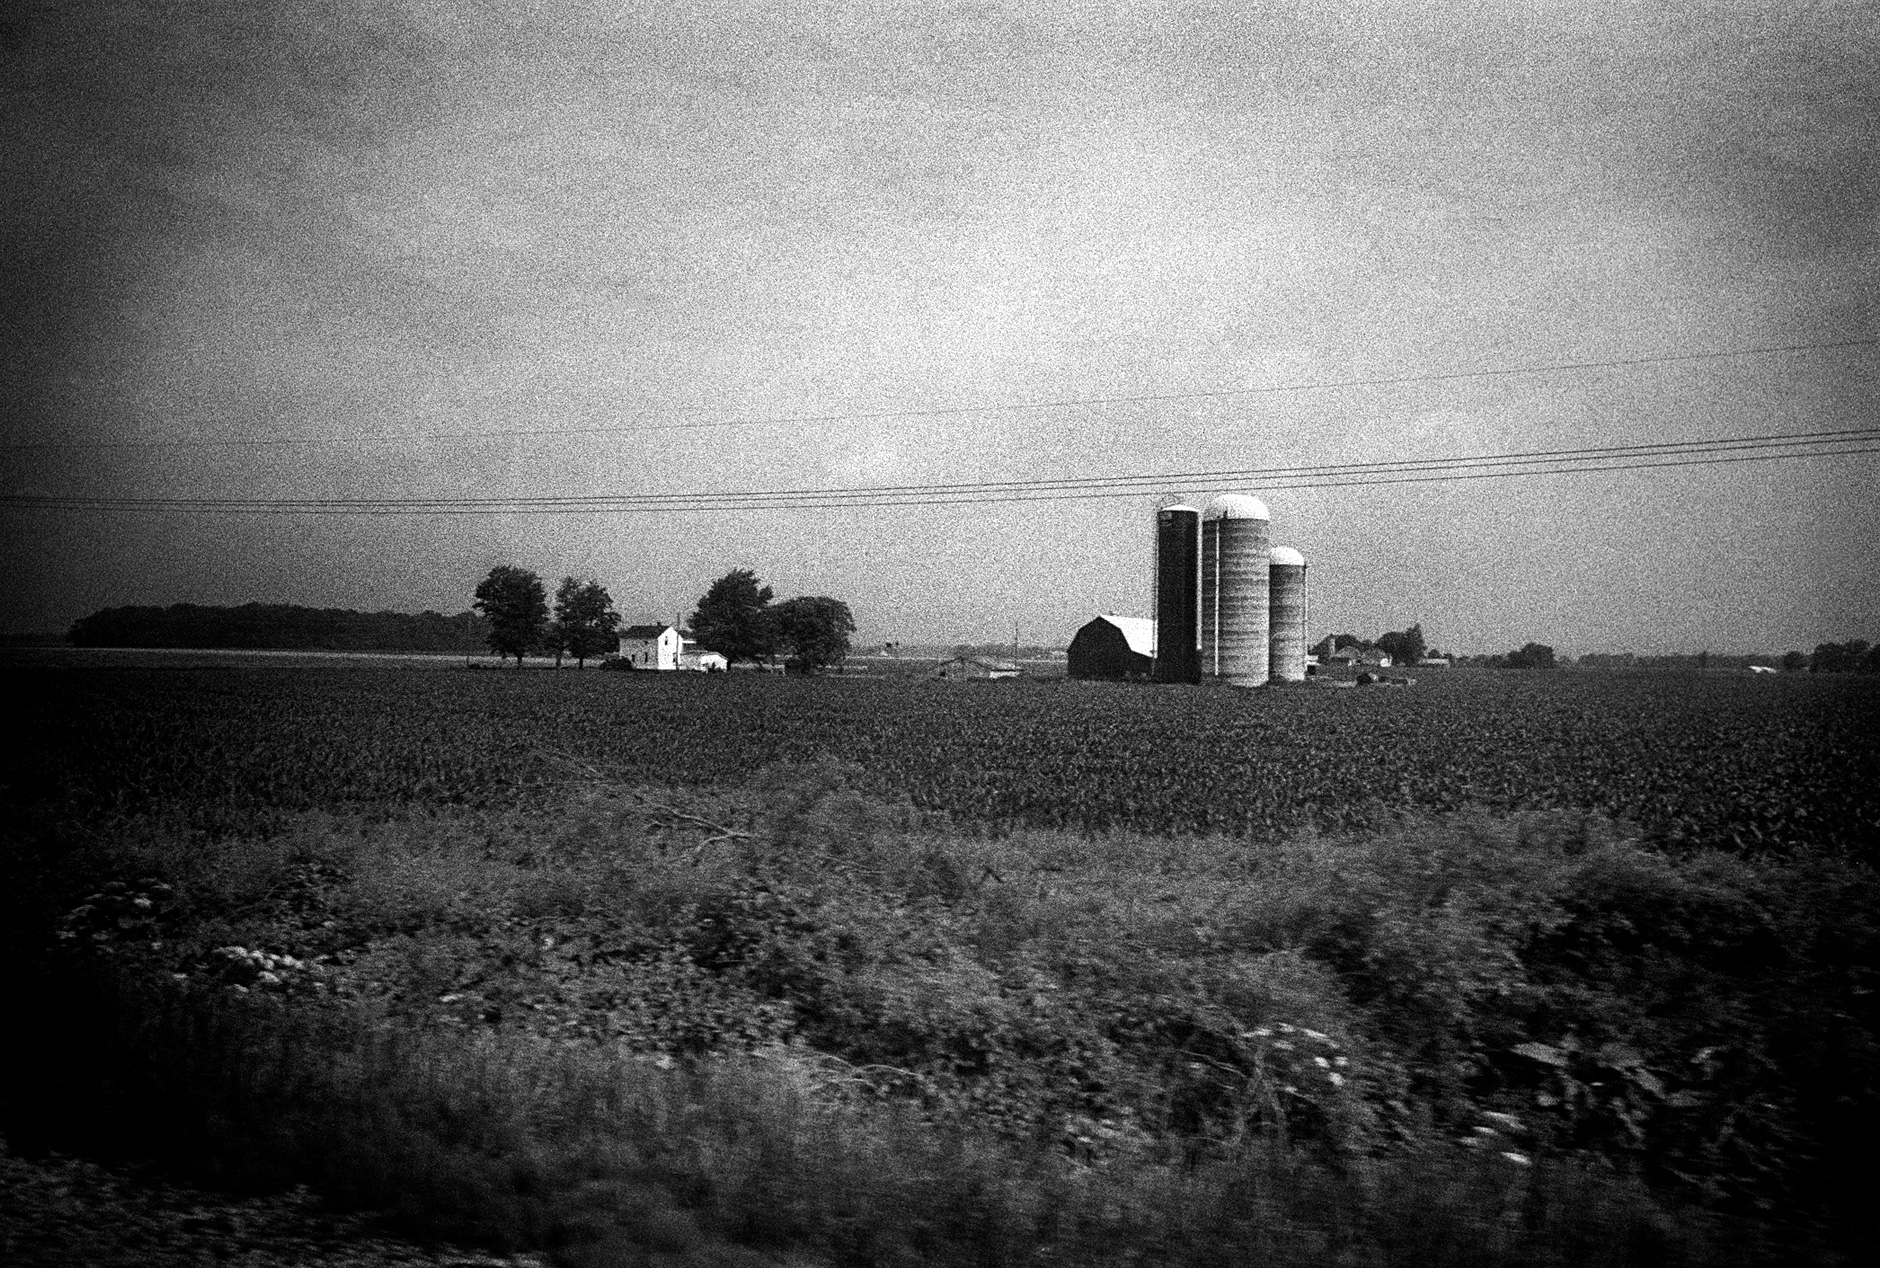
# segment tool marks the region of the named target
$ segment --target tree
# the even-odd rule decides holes
[[[856,629],[847,603],[829,597],[805,596],[786,601],[772,610],[778,646],[786,656],[789,673],[812,674],[841,663],[850,651],[850,637]]]
[[[1526,669],[1554,669],[1556,665],[1554,649],[1546,645],[1530,642],[1517,651],[1509,653],[1501,662],[1506,668]]]
[[[489,621],[488,645],[499,657],[515,655],[520,669],[525,654],[539,645],[548,622],[548,610],[543,582],[534,572],[504,564],[494,568],[476,588],[474,605]]]
[[[1853,672],[1862,668],[1869,651],[1869,644],[1864,640],[1857,639],[1842,643],[1820,643],[1815,650],[1810,667],[1812,672],[1820,673],[1839,672]]]
[[[1783,671],[1787,673],[1803,672],[1809,667],[1809,656],[1805,653],[1798,650],[1791,650],[1782,657],[1781,666]]]
[[[1380,635],[1373,646],[1391,656],[1397,664],[1414,665],[1426,655],[1426,643],[1420,624],[1414,624],[1403,632],[1388,632]]]
[[[610,594],[597,580],[578,581],[571,576],[564,578],[557,590],[552,631],[558,666],[563,652],[575,657],[582,667],[587,658],[617,649],[619,645],[617,630],[622,619],[612,606]]]
[[[743,660],[759,663],[774,656],[775,640],[769,605],[774,593],[769,586],[761,586],[752,569],[736,569],[713,582],[690,617],[692,634],[704,647],[722,653],[730,664]]]

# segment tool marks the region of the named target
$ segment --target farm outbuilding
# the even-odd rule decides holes
[[[1092,619],[1077,631],[1067,651],[1069,677],[1083,679],[1106,679],[1147,678],[1153,670],[1156,624],[1152,619],[1103,614]]]
[[[683,638],[678,661],[678,669],[699,672],[725,672],[728,668],[728,659],[719,652],[703,648],[693,638]]]
[[[931,677],[946,680],[996,680],[1017,678],[1022,671],[1016,661],[980,656],[962,656],[943,662],[932,671]]]

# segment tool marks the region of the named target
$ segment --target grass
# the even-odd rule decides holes
[[[551,809],[294,816],[286,832],[210,837],[147,821],[13,824],[3,912],[17,962],[8,1014],[39,1041],[10,1051],[0,1121],[15,1143],[162,1157],[193,1176],[236,1187],[303,1183],[436,1236],[550,1250],[559,1263],[1704,1263],[1852,1256],[1872,1241],[1859,1182],[1836,1167],[1874,1128],[1876,892],[1872,874],[1845,860],[1662,855],[1597,815],[1407,817],[1381,833],[1254,842],[1023,830],[990,836],[868,799],[852,769],[825,763],[768,770],[739,791],[686,793],[586,782]]]

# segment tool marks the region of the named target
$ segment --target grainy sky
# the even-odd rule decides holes
[[[898,5],[266,0],[60,0],[12,8],[1,30],[0,494],[215,497],[471,497],[904,485],[1372,461],[1871,426],[1880,394],[1880,350],[1863,346],[1559,373],[1051,409],[998,409],[1040,400],[1200,392],[1866,338],[1880,333],[1880,18],[1871,4]],[[493,563],[600,577],[629,617],[681,614],[728,567],[752,566],[779,591],[848,599],[866,639],[1063,641],[1091,613],[1147,611],[1148,497],[960,507],[472,518],[231,516],[4,508],[6,629],[53,629],[106,604],[253,601],[458,612]],[[1880,456],[1388,487],[1267,491],[1276,537],[1312,561],[1314,634],[1423,626],[1437,646],[1494,652],[1535,638],[1565,650],[1779,650],[1880,632]],[[725,422],[962,406],[983,412],[723,426]],[[436,433],[580,429],[615,432],[445,441]],[[326,444],[173,444],[272,438]]]

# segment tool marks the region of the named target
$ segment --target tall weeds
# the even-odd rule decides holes
[[[380,822],[310,817],[267,839],[185,840],[124,825],[107,840],[42,830],[9,855],[13,1016],[33,1041],[10,1050],[0,1120],[15,1143],[159,1156],[201,1179],[240,1188],[306,1182],[423,1233],[552,1251],[560,1262],[1039,1263],[1700,1263],[1833,1255],[1861,1244],[1855,1194],[1823,1185],[1832,1148],[1872,1123],[1874,881],[1852,865],[1662,857],[1596,817],[1412,820],[1382,834],[1258,847],[1234,840],[962,834],[859,797],[840,768],[771,772],[743,796],[707,799],[595,786],[556,813],[449,813]]]

